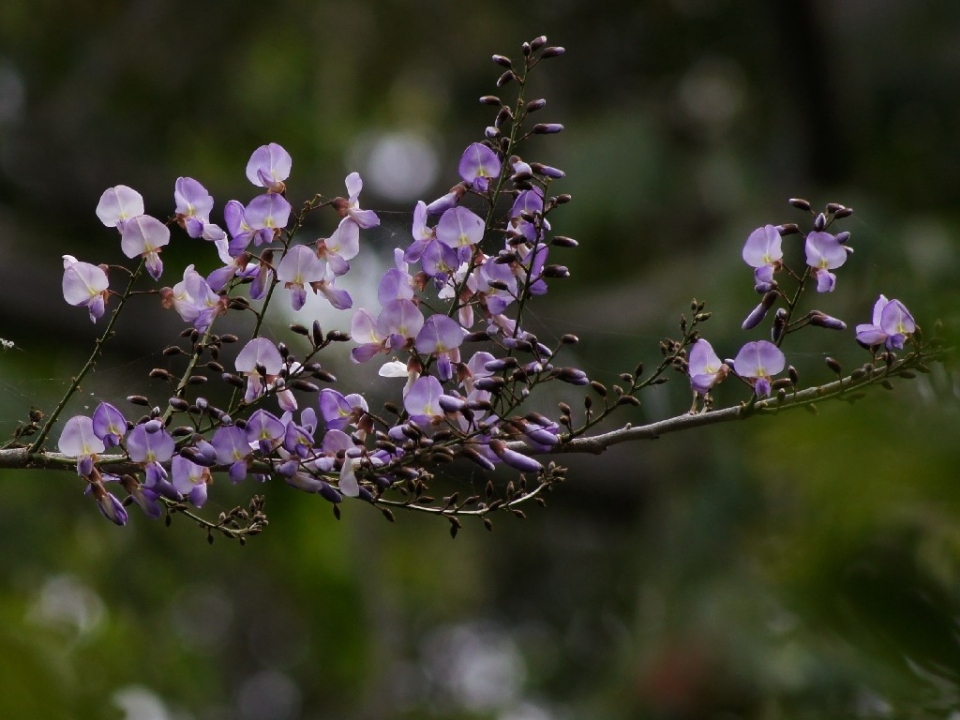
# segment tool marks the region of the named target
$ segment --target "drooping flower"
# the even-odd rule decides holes
[[[108,492],[100,482],[94,482],[89,487],[91,492],[98,505],[98,507],[103,516],[117,525],[124,526],[128,520],[128,516],[126,510],[123,505],[115,496]]]
[[[462,156],[458,168],[461,178],[477,192],[487,192],[490,180],[499,177],[501,169],[501,163],[495,152],[482,143],[474,143],[467,147]]]
[[[102,440],[106,447],[117,447],[127,431],[127,421],[121,411],[114,406],[106,402],[101,402],[93,413],[92,420],[92,428],[95,435]]]
[[[126,256],[131,259],[141,255],[145,258],[147,270],[154,279],[158,280],[162,273],[163,265],[159,255],[160,249],[169,243],[170,235],[169,228],[162,222],[151,216],[141,214],[122,223],[121,249]]]
[[[363,184],[359,173],[353,172],[346,177],[345,182],[348,193],[348,199],[338,198],[334,201],[334,206],[345,219],[349,219],[360,228],[365,229],[378,226],[380,222],[379,218],[374,211],[361,209],[359,205],[359,197]]]
[[[213,198],[199,182],[189,177],[181,177],[176,180],[174,196],[176,205],[176,218],[178,223],[187,233],[192,238],[215,239],[211,236],[209,216],[214,204]],[[222,236],[222,231],[217,229]]]
[[[445,211],[441,217],[435,229],[436,237],[438,241],[455,250],[475,245],[482,241],[484,230],[484,220],[465,207],[459,206]]]
[[[284,181],[289,177],[292,167],[292,158],[283,147],[275,143],[271,143],[257,148],[251,156],[246,167],[246,176],[253,185],[264,188],[271,193],[282,193],[285,189]]]
[[[780,269],[783,255],[781,247],[781,237],[776,227],[769,224],[753,231],[748,237],[742,251],[742,257],[747,264],[755,268],[755,280],[757,284],[773,282],[774,273]]]
[[[63,255],[64,273],[62,284],[62,289],[65,301],[72,306],[87,307],[92,322],[96,322],[105,313],[105,303],[108,296],[109,281],[106,273],[101,267],[79,261],[71,255]]]
[[[807,235],[805,246],[806,260],[817,280],[817,292],[832,292],[835,286],[836,276],[828,270],[835,269],[843,265],[852,249],[840,241],[837,236],[824,232],[812,232]]]
[[[234,425],[225,425],[216,430],[210,443],[216,451],[218,464],[229,466],[229,475],[232,481],[236,483],[246,478],[247,468],[246,458],[252,453],[245,431]]]
[[[202,332],[208,328],[214,317],[226,311],[226,299],[214,293],[206,280],[194,268],[192,264],[185,269],[183,280],[171,289],[165,288],[161,289],[161,301],[164,308],[173,307],[185,322],[193,324],[196,329]]]
[[[730,368],[719,359],[709,342],[701,338],[691,347],[688,357],[688,371],[692,389],[701,395],[705,395],[725,378]]]
[[[209,469],[178,454],[171,459],[171,482],[176,491],[183,495],[197,508],[201,508],[207,500],[207,485],[212,482],[212,475]]]
[[[432,376],[422,376],[414,382],[404,398],[404,406],[410,416],[410,420],[415,424],[423,426],[431,424],[435,419],[441,417],[444,412],[438,401],[443,394],[442,387],[438,379]]]
[[[785,368],[785,356],[776,345],[768,341],[761,340],[746,343],[741,349],[734,360],[734,369],[737,374],[752,384],[758,397],[763,397],[769,395],[771,391],[772,376],[777,374]]]
[[[299,311],[306,302],[306,286],[324,280],[326,273],[326,265],[313,250],[303,245],[296,245],[291,247],[281,260],[276,269],[276,275],[278,280],[284,283],[285,288],[291,291],[291,305],[295,311]]]
[[[244,401],[249,403],[266,391],[265,380],[268,384],[278,374],[283,366],[283,360],[275,344],[265,337],[258,337],[249,341],[240,352],[235,361],[236,370],[248,377]]]
[[[916,324],[911,314],[901,302],[895,299],[889,300],[881,293],[873,309],[872,324],[857,324],[856,329],[856,340],[866,346],[875,346],[884,344],[888,350],[902,349],[906,338],[916,331]]]
[[[71,418],[66,422],[59,438],[58,447],[61,452],[68,456],[77,458],[77,471],[79,475],[86,477],[90,476],[94,468],[93,464],[95,456],[105,450],[105,446],[102,440],[94,433],[93,422],[88,416],[77,415]]]
[[[104,191],[97,206],[96,212],[97,216],[106,227],[115,227],[122,232],[124,223],[129,219],[143,214],[145,210],[142,195],[128,186],[118,185]]]

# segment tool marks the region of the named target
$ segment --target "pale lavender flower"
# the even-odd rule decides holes
[[[92,428],[95,435],[103,441],[106,447],[117,447],[127,431],[127,421],[121,411],[114,406],[106,402],[101,402],[93,413],[92,420]]]
[[[701,395],[705,395],[715,386],[724,380],[730,368],[719,359],[709,342],[701,338],[691,347],[688,357],[688,371],[692,389]]]
[[[835,269],[843,265],[852,249],[839,241],[837,236],[824,232],[812,232],[807,235],[805,245],[806,260],[817,280],[817,292],[832,292],[835,286],[836,276],[828,270]]]
[[[200,238],[211,234],[206,227],[210,225],[209,216],[214,204],[213,198],[200,182],[188,177],[181,177],[176,180],[174,196],[176,205],[176,220],[191,238]],[[204,239],[213,239],[208,236]]]
[[[358,172],[352,172],[346,178],[345,182],[349,197],[345,202],[341,197],[335,205],[344,217],[350,219],[360,228],[366,229],[377,226],[381,223],[375,212],[370,210],[362,210],[359,206],[359,195],[362,189],[362,180]]]
[[[276,268],[276,275],[278,280],[284,283],[284,287],[291,291],[291,303],[294,310],[299,311],[306,302],[306,286],[324,280],[326,273],[326,263],[318,257],[314,251],[303,245],[295,245],[288,250]]]
[[[196,329],[202,332],[208,328],[215,316],[225,312],[225,303],[220,296],[214,293],[207,281],[197,272],[192,264],[185,269],[183,279],[171,289],[165,288],[161,289],[161,301],[164,308],[173,307],[185,322],[193,324]]]
[[[162,272],[163,266],[159,256],[160,249],[169,243],[170,237],[169,228],[162,222],[151,216],[142,214],[122,222],[121,248],[126,257],[133,258],[140,256],[145,257],[147,270],[154,279],[158,280]]]
[[[178,454],[173,457],[171,463],[171,482],[176,491],[183,495],[197,508],[201,508],[207,500],[207,485],[212,482],[212,476],[210,470]]]
[[[283,360],[275,344],[265,337],[258,337],[249,341],[240,352],[235,361],[235,367],[237,371],[247,376],[248,379],[244,401],[249,403],[264,393],[267,387],[264,382],[269,383],[278,375],[283,365]],[[264,376],[261,375],[261,368]]]
[[[289,177],[292,167],[292,158],[286,150],[276,143],[272,143],[257,148],[251,156],[246,167],[246,176],[253,185],[266,188],[269,193],[282,193],[285,189],[284,181]]]
[[[63,255],[64,273],[62,284],[62,289],[65,301],[72,306],[87,307],[91,321],[95,322],[105,313],[105,303],[108,296],[109,281],[106,273],[101,267],[79,261],[71,255]]]
[[[255,411],[248,420],[245,428],[247,440],[251,445],[256,444],[261,453],[267,455],[271,453],[275,447],[282,443],[286,429],[282,421],[270,412],[262,408]]]
[[[466,148],[459,163],[459,173],[462,179],[478,192],[486,192],[489,186],[490,180],[499,177],[501,169],[501,162],[494,151],[482,143],[474,143]]]
[[[106,227],[116,227],[122,232],[124,223],[129,219],[143,214],[145,210],[143,199],[140,193],[125,185],[118,185],[104,191],[97,206],[96,212],[97,216]]]
[[[357,422],[362,414],[368,412],[368,407],[364,398],[358,394],[352,394],[345,396],[338,392],[329,388],[324,388],[319,394],[319,404],[320,414],[323,419],[328,430],[340,430]]]
[[[755,268],[755,280],[757,284],[773,282],[774,273],[780,269],[783,255],[781,247],[781,237],[776,227],[772,225],[767,225],[753,231],[749,236],[742,250],[742,257],[747,264]]]
[[[872,324],[857,324],[856,329],[856,340],[866,346],[874,346],[884,344],[888,350],[902,349],[906,338],[916,331],[916,324],[911,314],[899,300],[888,300],[882,293],[873,308]]]
[[[459,206],[445,211],[438,222],[435,231],[437,240],[452,249],[464,248],[478,244],[482,240],[484,232],[484,220],[465,207]]]
[[[236,483],[246,478],[247,468],[246,458],[250,455],[251,451],[245,432],[241,429],[234,425],[225,425],[216,430],[210,443],[216,451],[218,464],[229,466],[229,475],[232,481]]]
[[[430,424],[436,419],[443,416],[443,410],[439,403],[439,399],[443,394],[442,387],[438,379],[432,376],[422,376],[414,382],[404,398],[404,407],[410,415],[411,422],[421,426]]]
[[[68,456],[77,458],[77,471],[80,476],[89,477],[93,471],[95,456],[105,450],[105,443],[94,433],[93,422],[89,417],[79,415],[71,418],[66,422],[59,438],[58,447],[61,452]]]
[[[133,462],[149,464],[166,462],[172,458],[176,449],[175,442],[168,432],[161,427],[152,432],[149,423],[142,423],[135,426],[127,435],[125,443],[128,455]]]
[[[741,377],[745,379],[753,385],[757,396],[761,397],[769,395],[771,391],[772,376],[777,374],[785,368],[785,356],[774,344],[764,340],[745,343],[734,360],[734,370]]]

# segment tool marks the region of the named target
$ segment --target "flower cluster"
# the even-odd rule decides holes
[[[523,45],[520,63],[496,54],[492,60],[503,69],[496,86],[517,88],[512,103],[490,94],[480,101],[497,112],[483,139],[466,146],[457,165],[458,182],[439,198],[414,204],[410,230],[377,283],[377,307],[354,309],[352,296],[337,284],[361,255],[361,235],[381,222],[374,211],[361,208],[362,179],[355,171],[346,176],[346,197],[315,195],[296,210],[289,200],[292,157],[276,142],[257,148],[246,163],[245,176],[261,192],[246,203],[233,199],[224,204],[222,226],[211,221],[215,200],[198,180],[184,176],[174,182],[174,212],[167,224],[145,213],[142,195],[122,184],[105,191],[96,209],[100,221],[120,232],[122,253],[140,263],[127,271],[126,289],[111,289],[107,268],[64,256],[63,298],[98,322],[114,299],[112,315],[90,358],[44,426],[34,415],[17,437],[36,433],[27,453],[41,453],[54,423],[102,352],[117,316],[133,295],[154,295],[187,324],[178,341],[162,349],[169,365],[149,372],[164,389],[126,399],[144,413],[138,418],[104,401],[89,415],[74,415],[61,427],[59,462],[73,465],[104,516],[121,526],[128,521],[127,507],[136,503],[149,518],[183,512],[212,533],[243,539],[265,526],[259,498],[212,521],[193,514],[206,503],[208,488],[219,473],[234,482],[276,480],[330,502],[337,517],[348,498],[374,505],[392,520],[391,506],[424,511],[447,519],[455,536],[463,516],[475,516],[491,528],[490,513],[503,510],[523,518],[520,503],[537,500],[563,478],[564,469],[532,456],[577,451],[598,452],[640,430],[630,424],[604,435],[587,434],[615,411],[640,404],[639,392],[664,382],[671,366],[687,374],[697,403],[710,410],[712,388],[732,374],[751,387],[754,401],[783,390],[776,376],[785,370],[784,338],[806,326],[845,330],[843,322],[816,309],[798,318],[798,302],[806,286],[830,293],[849,253],[849,233],[828,230],[850,210],[836,204],[817,214],[804,238],[805,266],[791,269],[781,239],[802,233],[796,225],[765,226],[751,233],[742,250],[761,300],[741,326],[753,330],[772,313],[771,338],[746,342],[732,360],[722,361],[698,329],[711,315],[695,300],[693,322],[681,319],[682,340],[661,342],[662,362],[645,374],[642,363],[608,387],[565,361],[564,351],[578,340],[569,334],[545,341],[529,331],[525,313],[531,302],[571,273],[555,257],[578,242],[553,232],[554,213],[572,198],[552,191],[564,171],[520,156],[529,138],[561,133],[560,123],[531,121],[547,101],[525,97],[530,73],[541,61],[564,54],[540,37]],[[892,352],[911,342],[918,346],[913,366],[921,362],[917,325],[902,303],[880,296],[871,324],[857,326],[857,340],[886,359],[885,374],[895,365]],[[377,364],[380,376],[396,379],[394,399],[374,409],[362,393],[337,386],[337,378],[319,362],[332,344],[351,342],[350,357],[356,365]],[[489,478],[483,495],[432,497],[427,490],[442,464],[468,462],[475,472],[505,471],[511,479],[499,489]],[[176,284],[143,290],[144,270],[156,283],[164,271],[159,252],[170,242],[171,227],[179,227],[199,251]],[[580,414],[561,401],[554,416],[545,415],[542,386],[567,384],[586,392]],[[317,319],[306,317],[308,290],[325,298],[350,330],[323,332]],[[268,308],[279,297],[305,320],[290,325],[287,341],[273,340],[281,332],[266,323]],[[328,237],[300,239],[307,215],[326,208],[336,216]],[[218,331],[221,316],[234,314],[233,327],[250,327],[245,337]]]
[[[155,289],[163,307],[174,310],[188,325],[189,347],[169,346],[165,355],[189,357],[182,375],[157,367],[150,374],[171,387],[167,403],[152,406],[145,395],[127,399],[151,409],[135,422],[105,402],[92,415],[69,418],[60,436],[60,452],[77,459],[77,469],[105,516],[121,525],[128,519],[123,506],[107,488],[117,482],[148,516],[203,505],[214,472],[225,471],[232,480],[277,478],[338,505],[347,496],[380,504],[399,483],[422,497],[430,466],[459,456],[489,471],[502,464],[537,478],[523,495],[533,497],[560,473],[529,456],[555,447],[569,418],[553,419],[520,409],[535,387],[553,380],[581,386],[590,382],[583,370],[554,364],[557,352],[572,336],[551,347],[523,328],[522,311],[529,298],[547,293],[549,279],[568,277],[567,267],[547,262],[552,247],[575,247],[572,239],[552,234],[548,215],[571,199],[566,195],[551,196],[548,189],[565,174],[552,166],[522,160],[517,151],[525,136],[559,133],[559,123],[525,124],[546,102],[522,98],[527,73],[543,59],[563,54],[540,38],[525,45],[522,69],[498,55],[496,61],[507,69],[499,84],[514,80],[520,88],[514,108],[490,95],[480,101],[497,107],[497,117],[483,141],[469,144],[458,162],[459,183],[439,199],[415,204],[409,243],[394,250],[394,263],[379,280],[377,309],[353,309],[352,297],[336,284],[361,252],[360,232],[379,225],[377,213],[360,207],[361,177],[355,171],[346,177],[347,197],[313,197],[297,213],[287,199],[293,159],[278,143],[255,149],[245,167],[247,180],[264,191],[246,203],[230,199],[223,208],[223,228],[210,220],[215,200],[198,180],[181,176],[174,185],[175,213],[168,224],[145,214],[143,196],[122,184],[105,191],[96,211],[103,224],[118,229],[125,256],[143,259],[124,292],[110,290],[107,269],[65,257],[63,297],[72,305],[85,306],[94,322],[103,316],[112,295],[127,300],[143,269],[156,281],[163,275],[159,251],[170,242],[170,225],[178,225],[189,238],[210,242],[217,264],[204,273],[200,255],[174,286]],[[352,360],[358,364],[386,355],[379,374],[403,379],[390,421],[371,411],[362,395],[317,386],[337,380],[317,362],[326,346],[352,339]],[[287,343],[277,343],[262,334],[263,321],[275,287],[284,290],[295,313],[304,311],[308,289],[324,296],[335,310],[350,311],[350,337],[339,331],[323,334],[316,320],[290,326],[310,344],[304,356],[296,358]],[[212,332],[218,318],[232,311],[254,313],[257,325],[228,368],[221,364],[220,352],[240,338]],[[307,214],[327,206],[340,218],[330,236],[305,244],[297,236]],[[233,394],[227,402],[189,394],[192,388],[214,379]]]
[[[787,361],[780,347],[788,335],[808,326],[846,331],[845,322],[815,309],[801,317],[795,317],[799,301],[808,284],[814,282],[817,293],[833,292],[837,276],[830,271],[841,267],[853,250],[849,245],[850,233],[845,231],[834,234],[826,231],[835,221],[849,216],[853,210],[832,202],[823,213],[813,213],[807,200],[793,199],[790,204],[813,214],[813,228],[804,235],[796,224],[766,225],[751,232],[742,248],[742,258],[754,271],[754,289],[763,298],[743,321],[741,328],[748,331],[761,324],[776,305],[781,305],[774,313],[769,340],[747,342],[732,361],[722,362],[706,339],[697,338],[690,349],[686,368],[695,396],[704,397],[732,371],[751,386],[757,397],[769,396],[773,388],[773,377],[784,370]],[[872,324],[861,324],[856,327],[856,339],[861,345],[874,349],[882,345],[889,351],[902,348],[916,330],[916,324],[906,307],[897,300],[888,301],[882,294],[874,307]],[[782,245],[783,237],[802,234],[806,264],[801,271],[792,269],[785,263]],[[776,278],[782,274],[793,280],[793,287],[788,290]]]

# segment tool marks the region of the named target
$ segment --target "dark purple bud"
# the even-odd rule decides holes
[[[530,167],[538,174],[555,179],[560,179],[565,177],[565,172],[557,168],[539,163],[533,162]]]
[[[541,35],[534,39],[530,42],[530,46],[532,51],[536,51],[545,45],[547,41],[547,37],[545,35]]]
[[[543,268],[543,276],[549,278],[566,278],[570,277],[570,273],[567,267],[560,265],[548,265]]]
[[[853,209],[841,206],[833,214],[836,219],[842,219],[848,217],[853,214]]]
[[[503,106],[499,111],[495,120],[494,125],[499,128],[508,120],[512,120],[513,116],[512,112],[509,107]]]
[[[572,196],[567,193],[562,194],[553,199],[556,205],[562,205],[568,203],[572,200]]]
[[[823,213],[819,213],[816,217],[814,221],[814,229],[819,232],[824,230],[826,226],[826,218]]]
[[[741,328],[747,330],[754,328],[764,319],[768,311],[776,301],[779,294],[773,291],[769,291],[764,296],[760,304],[759,303],[743,322]]]
[[[509,69],[512,68],[512,62],[508,57],[501,55],[496,54],[492,56],[493,62],[504,67]]]
[[[800,229],[798,225],[794,223],[786,223],[788,224],[783,224],[776,227],[778,234],[782,237],[800,233]]]
[[[835,238],[837,242],[842,244],[848,242],[851,236],[850,232],[846,231],[841,232],[836,234]]]
[[[511,356],[500,359],[495,359],[484,364],[484,370],[493,373],[509,368],[517,367],[518,362],[516,358]]]
[[[832,371],[838,375],[842,375],[842,368],[840,364],[837,360],[829,356],[825,358],[825,362]]]
[[[484,129],[484,134],[487,139],[494,139],[500,136],[500,131],[498,127],[494,126],[489,126]]]
[[[502,87],[511,82],[515,77],[514,73],[510,70],[506,70],[498,79],[496,83],[496,87]]]
[[[779,308],[776,313],[773,326],[771,330],[771,337],[774,343],[776,343],[782,335],[785,328],[788,314],[787,310],[784,308]]]
[[[539,123],[533,126],[532,132],[535,134],[554,134],[562,132],[564,128],[562,124],[558,123]]]
[[[488,391],[494,393],[500,392],[505,384],[505,379],[498,377],[486,377],[477,379],[475,383],[475,387],[480,390]]]
[[[815,310],[810,315],[809,324],[830,329],[841,330],[845,330],[847,326],[843,321]]]
[[[497,96],[489,95],[485,95],[480,98],[479,101],[481,104],[488,105],[501,105],[502,101]]]
[[[556,46],[552,47],[548,47],[544,49],[540,57],[546,59],[546,58],[557,57],[565,53],[565,48],[561,46]]]
[[[340,503],[342,500],[342,494],[324,481],[320,481],[320,486],[317,492],[322,497],[329,502],[336,504]]]
[[[546,104],[546,100],[542,98],[530,101],[526,105],[526,111],[529,113],[535,112],[543,108]]]
[[[589,384],[589,380],[586,374],[581,370],[574,368],[564,367],[566,368],[560,368],[554,371],[554,376],[561,381],[580,386]]]
[[[806,211],[811,211],[811,206],[808,200],[797,198],[792,198],[787,201],[794,207]]]
[[[568,248],[573,248],[578,247],[578,242],[571,238],[564,236],[556,236],[552,238],[551,243],[556,246]]]
[[[525,57],[529,56],[531,52],[531,47],[529,42],[523,42],[521,46],[522,52]]]
[[[778,283],[775,281],[771,281],[769,282],[762,282],[755,285],[755,291],[759,294],[764,294],[778,287]]]

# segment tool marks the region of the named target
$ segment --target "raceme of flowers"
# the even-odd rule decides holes
[[[753,231],[748,237],[742,249],[742,259],[754,269],[755,291],[762,296],[760,303],[750,312],[742,324],[744,330],[753,329],[763,322],[775,305],[782,305],[774,313],[769,340],[748,341],[740,350],[734,360],[721,361],[707,339],[698,338],[689,350],[687,368],[692,390],[697,396],[704,397],[732,372],[752,387],[758,398],[772,394],[773,378],[786,368],[786,358],[780,346],[788,334],[809,325],[845,331],[846,323],[816,309],[800,318],[793,317],[797,302],[808,281],[815,282],[817,293],[833,292],[837,277],[830,271],[841,267],[853,250],[849,245],[850,233],[845,231],[834,234],[825,231],[834,221],[850,216],[853,210],[831,202],[825,213],[814,214],[813,229],[803,236],[806,265],[801,272],[793,270],[785,265],[782,238],[802,233],[796,224],[766,225]],[[856,342],[876,353],[881,346],[889,351],[901,350],[917,329],[913,316],[899,300],[889,300],[882,294],[874,307],[872,323],[856,325]],[[796,287],[789,292],[780,286],[776,278],[781,272],[794,279]],[[790,200],[795,207],[812,212],[806,200]]]
[[[497,113],[482,142],[471,143],[460,155],[457,184],[441,197],[414,205],[409,240],[393,250],[392,263],[379,279],[376,306],[354,308],[350,294],[337,284],[363,250],[363,232],[380,225],[376,212],[361,207],[362,178],[354,171],[345,178],[346,197],[313,196],[297,211],[288,199],[292,157],[276,142],[255,149],[245,167],[246,178],[261,192],[246,203],[232,199],[223,206],[223,225],[211,222],[215,201],[199,180],[182,176],[174,183],[174,214],[167,223],[146,213],[143,196],[123,184],[105,190],[95,210],[100,221],[120,235],[120,250],[138,266],[126,271],[127,289],[111,288],[111,268],[64,255],[63,298],[98,323],[113,306],[108,327],[93,353],[95,359],[117,316],[145,273],[157,283],[163,276],[162,254],[176,225],[197,246],[197,257],[177,282],[151,291],[186,324],[184,343],[165,347],[163,356],[187,358],[182,374],[155,367],[150,377],[167,382],[167,400],[155,406],[142,394],[127,399],[147,410],[139,419],[104,401],[89,415],[74,415],[63,424],[58,449],[71,459],[103,516],[121,526],[128,521],[127,508],[134,503],[151,519],[204,506],[215,472],[233,481],[277,479],[333,503],[335,514],[346,497],[375,504],[391,519],[389,505],[421,509],[448,518],[455,536],[461,513],[478,515],[489,529],[488,512],[499,508],[523,516],[517,505],[562,480],[563,469],[531,457],[558,450],[624,405],[638,405],[637,391],[667,381],[661,374],[671,366],[687,374],[698,406],[709,412],[713,387],[732,374],[750,386],[754,399],[770,395],[787,363],[781,345],[788,335],[809,325],[844,331],[845,323],[818,310],[794,317],[799,298],[807,285],[830,293],[850,252],[848,232],[830,233],[831,224],[852,211],[835,203],[813,218],[812,229],[804,235],[796,225],[767,225],[751,233],[742,250],[761,300],[741,325],[749,331],[772,314],[770,339],[748,341],[732,360],[721,360],[697,326],[710,317],[695,300],[692,325],[681,319],[682,340],[661,343],[664,361],[641,381],[642,364],[610,391],[579,368],[559,364],[563,349],[577,340],[566,334],[550,346],[524,328],[524,311],[533,299],[548,292],[549,282],[571,274],[553,255],[578,243],[553,231],[550,216],[571,197],[550,192],[564,171],[517,155],[528,137],[561,133],[558,123],[527,123],[547,102],[523,97],[529,72],[542,60],[564,54],[541,37],[522,45],[522,64],[496,54],[492,60],[505,69],[496,84],[518,88],[512,106],[491,94],[480,99]],[[439,504],[425,493],[435,467],[461,458],[488,472],[502,466],[521,474],[498,500],[489,482],[486,501],[453,493]],[[377,364],[379,375],[395,380],[397,397],[380,411],[369,407],[363,393],[334,388],[337,379],[318,362],[327,346],[349,340],[354,364]],[[274,297],[304,315],[311,292],[344,313],[351,332],[326,332],[311,320],[289,326],[308,350],[298,359],[288,344],[266,338],[262,322]],[[856,339],[873,352],[901,350],[919,329],[903,303],[879,296],[871,323],[856,326]],[[527,401],[550,381],[586,387],[604,400],[600,410],[585,396],[582,427],[575,427],[571,408],[560,402],[557,418],[530,411]],[[299,237],[306,216],[327,207],[338,217],[328,237],[304,241]],[[256,521],[241,529],[239,508],[214,523],[192,515],[203,526],[233,538],[260,532]],[[252,313],[256,324],[247,338],[213,332],[218,319],[227,313]],[[795,270],[784,260],[783,237],[803,236],[805,265]],[[231,399],[220,404],[195,391],[209,382]],[[220,358],[234,343],[238,349],[231,362]],[[51,420],[30,449],[39,451]],[[54,418],[76,389],[76,382],[54,414]],[[260,518],[257,497],[250,510]],[[790,293],[779,281],[792,279]]]

